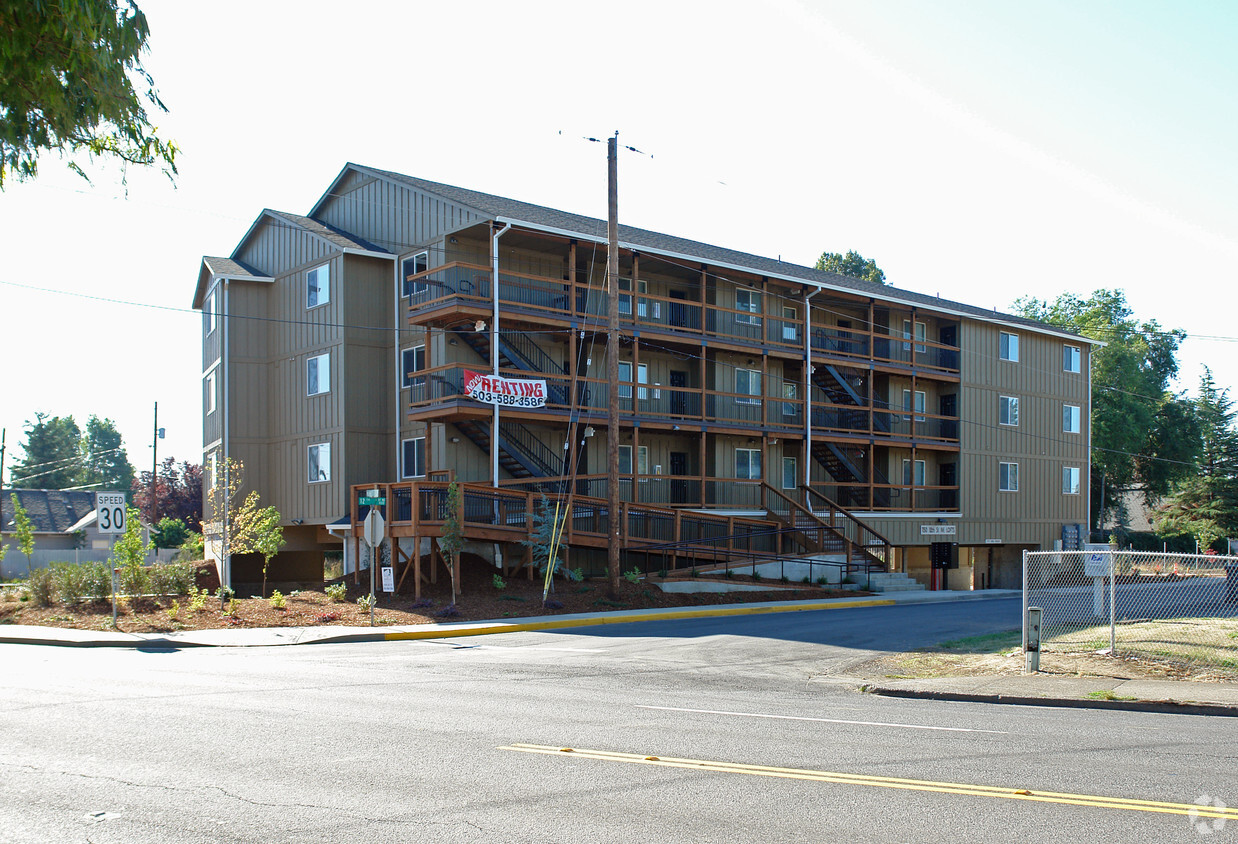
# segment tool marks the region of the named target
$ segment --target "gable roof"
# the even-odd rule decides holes
[[[195,291],[192,307],[199,310],[204,307],[206,295],[214,281],[219,279],[238,280],[272,283],[274,279],[261,273],[252,267],[232,258],[204,256],[200,268],[198,281]]]
[[[12,502],[16,498],[27,513],[35,533],[65,533],[79,528],[80,523],[95,512],[96,506],[95,492],[84,490],[50,490],[6,489],[0,492],[0,499],[3,503],[3,522],[0,526],[0,532],[12,533],[14,526],[14,507]]]
[[[812,268],[631,226],[619,224],[620,247],[709,265],[722,269],[732,269],[824,289],[856,294],[891,303],[921,306],[934,310],[984,321],[1026,328],[1095,345],[1105,345],[1065,329],[1027,318]],[[314,207],[311,216],[331,197],[334,189],[351,170],[419,190],[471,209],[498,222],[605,243],[607,238],[607,223],[603,220],[353,163],[349,163]]]
[[[384,256],[391,255],[388,251],[342,230],[308,217],[265,208],[263,214],[292,224],[340,249],[347,251],[377,253]]]

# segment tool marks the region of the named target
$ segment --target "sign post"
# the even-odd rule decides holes
[[[110,536],[110,556],[114,549],[116,535],[124,533],[127,527],[127,512],[125,494],[116,492],[97,492],[96,497],[96,527],[99,532]],[[114,630],[117,624],[117,597],[119,568],[112,567],[112,621]]]
[[[366,544],[371,550],[370,578],[371,582],[371,589],[369,601],[371,627],[374,627],[374,607],[376,600],[376,569],[378,562],[378,549],[385,536],[385,520],[379,508],[372,507],[365,519],[363,525],[363,538]],[[385,505],[385,498],[370,497],[370,501],[380,501]],[[366,503],[367,499],[361,499],[361,503]]]
[[[1104,580],[1106,576],[1112,576],[1111,567],[1112,556],[1109,545],[1101,543],[1087,543],[1084,547],[1084,575],[1093,579],[1093,612],[1095,617],[1102,619],[1105,615]]]

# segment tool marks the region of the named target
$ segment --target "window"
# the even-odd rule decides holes
[[[425,440],[424,436],[419,438],[403,439],[402,444],[402,453],[401,470],[402,478],[424,477],[426,473],[426,461]]]
[[[1010,492],[1018,491],[1018,463],[1009,463],[1003,462],[999,464],[999,491]]]
[[[903,486],[924,486],[926,475],[926,460],[917,460],[913,461],[909,459],[902,459]]]
[[[1063,467],[1062,476],[1062,493],[1068,495],[1076,495],[1080,494],[1080,468],[1076,467]]]
[[[1066,404],[1063,407],[1063,432],[1070,433],[1081,433],[1081,410],[1079,406]]]
[[[633,364],[622,360],[619,364],[619,373],[618,377],[620,382],[618,389],[619,399],[631,399],[633,394],[631,385]],[[648,365],[639,363],[636,368],[636,381],[640,384],[648,384]],[[638,390],[638,397],[642,400],[648,399],[647,388],[641,386]]]
[[[782,381],[782,395],[784,399],[796,400],[798,397],[798,392],[797,383],[790,381]],[[798,408],[797,404],[790,402],[784,402],[782,406],[782,412],[784,416],[795,416]]]
[[[784,342],[796,342],[798,339],[798,311],[795,307],[783,306],[783,315],[782,338]]]
[[[1074,373],[1081,373],[1081,346],[1064,345],[1063,350],[1063,368],[1065,372]]]
[[[736,315],[736,323],[760,325],[760,318],[752,315],[761,313],[761,292],[746,288],[737,288],[735,294],[736,310],[748,312]]]
[[[215,315],[214,298],[214,293],[207,295],[204,301],[203,312],[205,333],[208,335],[214,331],[216,322]]]
[[[914,409],[912,404],[913,396],[911,390],[905,388],[902,392],[903,396],[903,410],[909,412],[914,410],[918,414],[923,414],[926,410],[926,396],[924,391],[915,391],[914,396]],[[916,423],[921,423],[925,422],[925,417],[921,415],[917,415],[915,419]],[[905,416],[905,421],[910,418]]]
[[[923,343],[927,337],[927,332],[926,323],[917,321],[914,324],[914,338],[917,342],[916,347],[916,353],[926,353],[926,347]],[[903,322],[903,336],[905,340],[911,340],[913,336],[912,332],[913,330],[912,321],[905,319]],[[902,347],[905,351],[910,349],[912,344],[905,342]]]
[[[1000,396],[999,422],[1003,425],[1014,426],[1018,426],[1019,422],[1019,401],[1018,397]]]
[[[307,309],[327,304],[330,299],[329,265],[322,265],[306,272],[306,293]]]
[[[330,353],[307,358],[307,396],[313,396],[328,393],[330,389]]]
[[[798,480],[797,459],[794,457],[782,457],[782,489],[795,489],[798,485]]]
[[[620,294],[618,298],[618,307],[620,315],[625,316],[632,316],[632,297],[630,293],[632,286],[632,279],[620,278],[619,283]]]
[[[212,451],[209,456],[207,484],[208,489],[212,489],[217,485],[218,479],[219,451]]]
[[[624,475],[631,475],[633,470],[632,461],[632,455],[633,445],[620,445],[618,457],[619,474]],[[637,462],[636,471],[638,475],[648,475],[648,446],[638,446],[637,451]]]
[[[741,369],[736,368],[735,373],[735,392],[745,396],[749,396],[753,398],[737,398],[736,402],[740,404],[759,404],[761,392],[761,372],[757,370]]]
[[[406,297],[428,291],[429,287],[428,279],[423,278],[415,281],[409,281],[409,276],[420,274],[428,271],[428,252],[420,252],[402,261],[401,278],[401,288],[402,296]]]
[[[736,452],[736,477],[740,479],[762,479],[761,453],[759,449],[738,448]]]
[[[310,483],[329,481],[331,476],[331,449],[329,443],[320,443],[308,446],[308,479]]]
[[[403,350],[401,358],[402,362],[402,387],[407,388],[414,385],[419,386],[424,385],[424,378],[415,378],[411,373],[422,372],[425,368],[425,346],[421,345],[412,348]]]
[[[1007,361],[1015,362],[1019,362],[1019,335],[1003,332],[1000,335],[1000,359]]]
[[[206,376],[205,386],[206,392],[205,402],[206,400],[206,411],[208,415],[215,412],[217,405],[216,373],[213,371]]]

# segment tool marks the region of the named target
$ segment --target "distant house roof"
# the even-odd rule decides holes
[[[851,292],[881,300],[917,305],[987,321],[1031,328],[1040,332],[1074,338],[1095,345],[1105,345],[1071,331],[1031,319],[868,281],[674,236],[620,224],[619,239],[622,247],[702,262],[721,268],[730,268],[766,276],[806,283],[823,288]],[[454,203],[468,207],[495,220],[606,242],[607,221],[379,169],[350,163],[336,180],[336,184],[351,169],[435,195]],[[314,215],[333,192],[334,184],[310,213]]]
[[[95,511],[95,492],[82,490],[69,491],[52,490],[7,489],[0,491],[0,498],[3,502],[2,522],[0,526],[0,532],[11,533],[14,528],[14,499],[18,500],[30,519],[35,533],[64,533],[79,529]]]

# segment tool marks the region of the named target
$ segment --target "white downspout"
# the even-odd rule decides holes
[[[394,434],[395,440],[393,452],[395,464],[393,478],[397,481],[402,479],[401,467],[402,453],[402,433],[401,400],[403,375],[402,368],[402,353],[400,337],[401,303],[401,260],[397,255],[394,261],[393,272],[394,280],[393,295],[394,381]]]
[[[491,245],[492,279],[491,285],[492,303],[491,344],[491,364],[492,374],[498,378],[499,372],[499,255],[498,246],[499,240],[511,227],[511,223],[506,223],[502,229],[492,234]],[[493,405],[493,413],[491,433],[491,463],[492,485],[497,488],[499,484],[499,404]]]
[[[230,312],[228,279],[224,277],[222,304],[222,341],[221,362],[223,369],[222,442],[225,492],[223,502],[221,529],[223,544],[221,580],[224,586],[231,588],[231,555],[228,545],[230,537],[228,527],[230,501],[226,492],[230,487],[229,441],[228,436],[229,432],[230,398],[229,386],[230,378],[230,361],[228,356],[230,327],[228,316]]]

